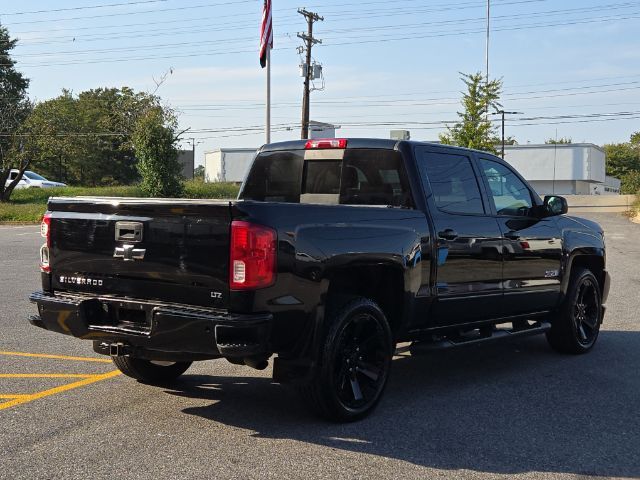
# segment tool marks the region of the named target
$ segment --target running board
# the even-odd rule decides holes
[[[430,341],[414,342],[407,346],[400,347],[396,349],[396,355],[407,352],[414,354],[424,353],[436,350],[440,350],[472,345],[483,344],[506,339],[511,339],[525,337],[545,333],[551,328],[550,322],[538,322],[527,328],[511,330],[503,329],[496,329],[491,331],[489,335],[480,335],[454,338],[446,338],[434,341]]]

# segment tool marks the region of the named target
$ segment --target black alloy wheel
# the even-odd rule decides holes
[[[602,311],[601,291],[597,280],[591,271],[585,268],[577,267],[572,275],[565,299],[562,305],[552,321],[552,327],[547,333],[547,338],[551,347],[560,352],[578,354],[588,352],[595,344],[600,331]]]
[[[339,400],[347,409],[358,411],[377,399],[385,383],[388,370],[388,349],[385,332],[378,319],[369,312],[363,312],[353,316],[344,326],[337,340],[336,356],[334,360],[333,371],[334,376],[333,380]]]
[[[315,378],[311,383],[300,388],[302,395],[316,412],[328,419],[336,421],[353,421],[363,418],[371,412],[380,400],[388,379],[392,356],[392,336],[386,317],[376,303],[364,298],[356,297],[327,318],[329,322]]]
[[[599,331],[600,303],[598,287],[591,279],[587,278],[579,285],[577,300],[574,306],[573,317],[574,326],[579,342],[583,345],[587,346],[593,343]]]

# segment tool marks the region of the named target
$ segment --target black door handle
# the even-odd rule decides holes
[[[439,238],[447,240],[453,240],[457,238],[458,236],[457,232],[452,229],[448,228],[443,231],[439,232],[438,233]]]
[[[504,234],[504,237],[510,240],[518,240],[521,238],[519,234],[518,233],[514,231],[511,231]]]

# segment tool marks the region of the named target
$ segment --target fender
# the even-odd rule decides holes
[[[562,228],[563,248],[563,258],[561,268],[562,275],[561,288],[561,301],[567,293],[573,267],[579,257],[597,257],[601,259],[604,267],[606,258],[605,253],[604,237],[601,232],[586,226],[580,221],[572,217],[559,218],[558,224]],[[578,225],[582,227],[581,229],[575,229]]]

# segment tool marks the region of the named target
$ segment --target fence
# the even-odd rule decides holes
[[[565,195],[569,205],[569,214],[575,213],[588,212],[600,213],[613,212],[617,213],[631,210],[632,206],[636,199],[636,195]]]

